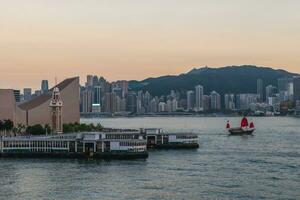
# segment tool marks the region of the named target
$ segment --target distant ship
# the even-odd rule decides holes
[[[231,136],[232,135],[252,135],[255,130],[254,124],[252,121],[249,125],[248,120],[245,116],[244,116],[241,121],[241,126],[239,127],[231,128],[230,123],[231,122],[227,121],[226,129],[227,129]]]

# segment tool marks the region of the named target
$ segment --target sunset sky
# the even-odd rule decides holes
[[[67,77],[80,76],[83,83],[87,74],[94,74],[103,76],[110,80],[124,79],[128,80],[133,79],[141,80],[148,77],[183,73],[195,67],[205,66],[216,67],[231,65],[252,64],[260,66],[268,66],[300,73],[300,0],[295,0],[0,0],[0,88],[22,88],[26,87],[39,88],[41,79],[48,79],[52,85],[56,76],[59,81]]]

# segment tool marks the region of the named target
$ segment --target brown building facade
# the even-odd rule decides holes
[[[9,119],[13,120],[15,124],[20,124],[29,125],[40,124],[44,125],[47,124],[51,124],[51,117],[50,106],[49,108],[53,88],[47,92],[31,100],[21,104],[17,105],[16,104],[13,93],[13,90],[0,89],[0,120],[5,119]],[[63,123],[69,123],[80,122],[79,101],[80,103],[79,88],[79,76],[74,78],[70,78],[63,81],[57,85],[60,91],[62,101],[64,102],[62,119]]]

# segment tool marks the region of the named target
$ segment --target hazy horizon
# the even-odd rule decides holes
[[[40,81],[47,78],[52,86],[56,77],[60,81],[67,77],[80,76],[82,83],[87,74],[94,74],[105,77],[110,81],[117,80],[142,80],[146,78],[185,73],[195,67],[208,66],[224,67],[223,66],[248,64],[282,69],[296,73],[300,73],[300,24],[300,1],[294,0],[243,0],[239,1],[231,0],[224,1],[214,0],[166,1],[126,0],[102,0],[74,1],[62,0],[58,1],[18,0],[5,1],[0,0],[0,69],[1,73],[0,88],[12,88],[21,89],[27,87],[36,89],[40,87]]]

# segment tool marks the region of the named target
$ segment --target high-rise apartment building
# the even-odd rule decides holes
[[[122,94],[123,96],[121,97],[125,97],[127,95],[128,91],[128,81],[124,80],[121,80],[117,81],[111,84],[114,85],[111,87],[115,88],[119,88],[122,90]]]
[[[127,111],[131,112],[132,113],[136,113],[137,109],[136,110],[137,106],[137,97],[136,93],[131,91],[132,92],[128,92],[126,99],[127,106],[125,107],[127,107]]]
[[[85,113],[92,112],[92,91],[88,89],[84,89],[81,93],[81,105],[82,109],[81,111]]]
[[[194,110],[195,104],[195,92],[191,90],[189,91],[187,91],[187,110],[189,111]]]
[[[117,87],[116,87],[112,89],[112,93],[113,92],[121,99],[124,97],[123,92],[123,90],[121,88]]]
[[[148,111],[150,113],[154,113],[158,112],[158,100],[155,98],[154,98],[149,102]]]
[[[278,84],[278,91],[280,99],[280,101],[292,100],[293,94],[293,78],[285,77],[284,78],[280,78],[277,80]]]
[[[250,94],[238,94],[236,97],[236,108],[242,110],[246,110],[250,109],[250,105],[258,102],[258,96],[257,94],[253,94],[249,93]]]
[[[293,92],[294,100],[296,101],[300,101],[300,76],[296,76],[298,77],[294,77],[293,80]]]
[[[204,111],[206,111],[210,110],[211,106],[210,104],[211,100],[210,102],[210,96],[208,95],[203,95],[203,101]]]
[[[212,91],[210,96],[211,100],[211,110],[220,110],[221,108],[221,97],[216,91]]]
[[[271,97],[273,97],[275,95],[276,91],[276,87],[272,85],[268,85],[266,88],[266,102],[268,102],[268,98]]]
[[[195,110],[198,111],[202,111],[204,110],[203,105],[203,86],[199,85],[198,84],[195,88]]]
[[[228,110],[234,110],[235,108],[235,95],[233,94],[226,94],[224,95],[225,105],[225,109]]]
[[[264,98],[263,81],[262,79],[257,79],[257,90],[258,100],[261,102],[263,102]]]
[[[166,112],[166,103],[164,102],[159,102],[158,105],[158,112]]]

